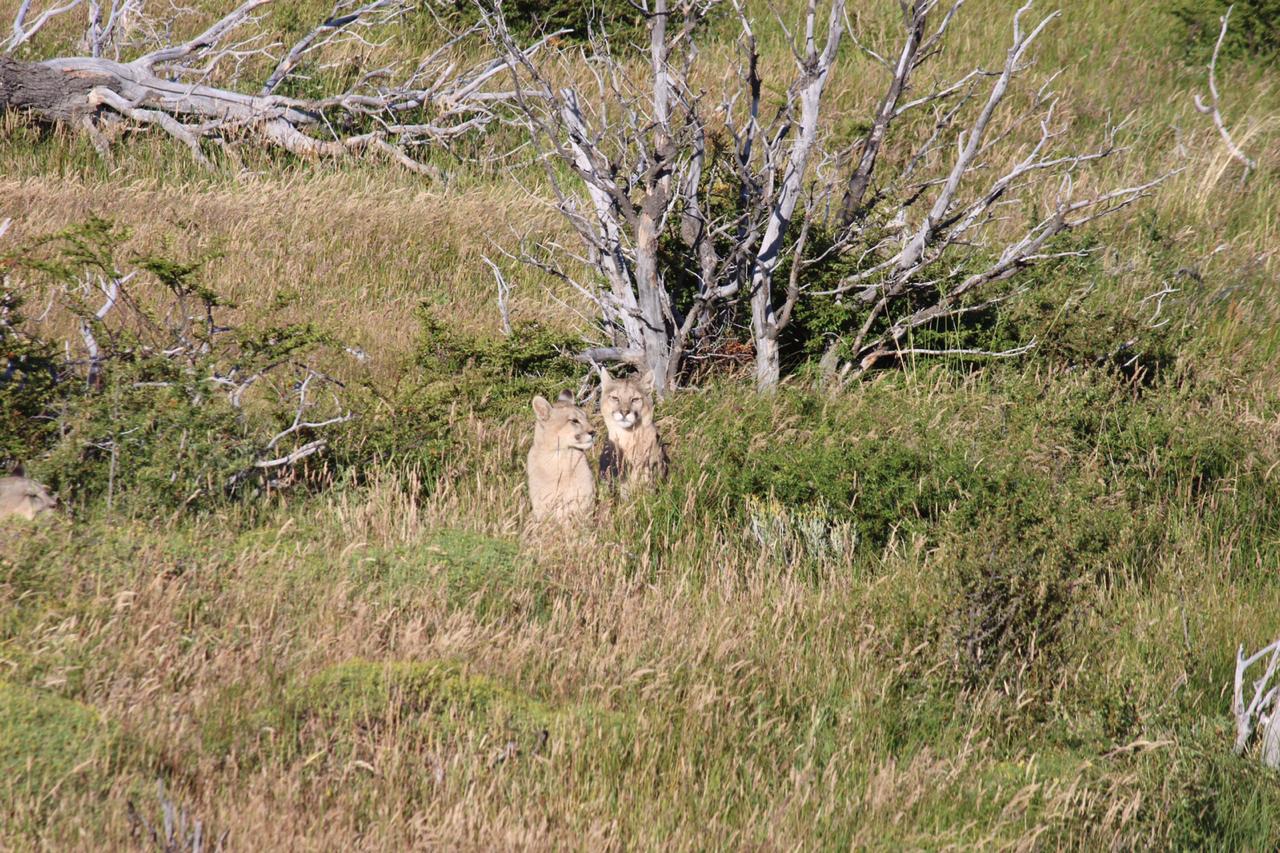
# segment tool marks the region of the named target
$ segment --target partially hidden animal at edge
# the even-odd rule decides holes
[[[14,516],[30,520],[34,519],[43,513],[55,510],[57,506],[57,499],[43,484],[23,476],[0,477],[0,520]]]

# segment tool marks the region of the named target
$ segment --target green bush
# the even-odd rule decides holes
[[[1280,0],[1179,0],[1170,10],[1180,26],[1181,38],[1189,59],[1198,62],[1207,62],[1220,33],[1220,20],[1229,7],[1233,7],[1228,30],[1222,49],[1223,55],[1231,58],[1248,57],[1265,58],[1274,56],[1280,48]]]
[[[894,391],[885,391],[884,405],[852,406],[808,390],[785,387],[767,399],[745,392],[737,384],[728,384],[707,394],[672,399],[678,416],[697,423],[673,454],[670,482],[645,505],[660,529],[729,523],[758,537],[783,523],[796,536],[813,540],[807,547],[797,539],[792,545],[814,553],[830,550],[832,540],[863,548],[881,548],[893,534],[919,530],[938,519],[980,481],[977,470],[965,457],[964,449],[924,423],[925,411],[891,410]],[[691,493],[696,499],[694,515],[685,509]],[[760,512],[772,505],[772,522]],[[906,414],[906,420],[895,424],[891,418]]]
[[[540,394],[554,396],[553,389],[562,390],[578,383],[587,368],[572,356],[585,346],[578,335],[548,330],[535,323],[517,324],[510,336],[471,335],[439,320],[426,306],[420,312],[421,329],[416,359],[417,366],[422,372],[421,385],[413,393],[423,404],[444,411],[462,402],[480,415],[502,418],[527,410],[533,395]]]
[[[1133,536],[1128,513],[1087,492],[1079,483],[1054,483],[1051,479],[1015,469],[996,475],[978,500],[965,504],[950,522],[954,533],[947,542],[945,563],[954,572],[959,593],[951,616],[958,666],[966,681],[977,682],[995,673],[1014,674],[1027,667],[1058,662],[1065,633],[1082,617],[1086,591],[1103,579],[1109,568],[1128,560]]]
[[[256,492],[264,484],[282,485],[306,470],[304,464],[261,467],[256,462],[285,456],[316,436],[314,428],[300,428],[280,437],[303,409],[306,421],[324,420],[340,412],[335,382],[309,366],[310,357],[329,342],[304,324],[255,330],[223,326],[220,315],[226,304],[199,281],[204,261],[180,262],[160,256],[133,257],[134,270],[125,275],[116,254],[129,233],[106,220],[91,218],[84,224],[35,241],[0,260],[23,285],[46,295],[70,319],[93,335],[99,349],[96,358],[85,351],[68,359],[53,355],[63,348],[31,331],[14,306],[0,334],[8,349],[11,379],[0,384],[0,399],[22,415],[0,420],[0,450],[8,459],[30,459],[33,473],[76,505],[104,502],[108,507],[140,511],[193,508]],[[111,309],[97,316],[107,292],[81,286],[84,281],[119,283]]]
[[[7,278],[0,278],[0,354],[5,359],[0,369],[0,473],[4,473],[23,463],[34,453],[48,444],[56,433],[56,424],[49,414],[54,407],[58,392],[59,365],[54,348],[47,342],[30,338],[22,331],[25,321],[21,312],[22,300],[18,294],[9,290]],[[0,270],[4,259],[0,257]]]

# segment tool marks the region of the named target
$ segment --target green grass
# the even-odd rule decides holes
[[[1205,84],[1167,7],[1088,0],[1070,6],[1039,49],[1038,80],[1062,66],[1060,115],[1086,137],[1129,110],[1131,152],[1100,167],[1099,186],[1187,166],[1141,208],[1080,238],[1097,252],[1020,276],[1028,296],[972,326],[931,331],[949,341],[1041,342],[1017,363],[921,360],[836,388],[802,365],[775,395],[760,398],[731,366],[658,406],[673,465],[668,482],[627,502],[608,496],[584,530],[544,536],[525,530],[524,466],[532,396],[577,387],[586,371],[564,355],[589,333],[588,307],[565,285],[511,264],[513,337],[500,335],[492,275],[478,256],[516,250],[517,237],[564,237],[564,225],[513,183],[547,192],[540,169],[482,157],[507,136],[469,140],[462,156],[431,155],[450,178],[438,185],[384,165],[300,162],[258,153],[204,174],[181,149],[151,135],[126,136],[104,161],[78,136],[38,132],[9,117],[0,130],[0,218],[14,216],[13,241],[33,239],[101,213],[132,231],[119,256],[211,257],[200,280],[238,305],[228,316],[252,333],[301,322],[369,352],[370,362],[332,364],[360,418],[334,432],[326,466],[302,485],[176,507],[163,473],[176,457],[195,474],[220,458],[141,403],[129,415],[164,425],[120,464],[156,483],[106,507],[94,458],[95,489],[66,489],[73,515],[39,524],[0,523],[0,775],[0,848],[100,848],[135,844],[128,804],[153,811],[156,780],[211,832],[260,849],[567,848],[612,849],[1275,848],[1280,842],[1280,775],[1233,755],[1229,695],[1235,649],[1268,643],[1280,628],[1280,344],[1277,89],[1269,66],[1234,57],[1219,69],[1228,121],[1260,166],[1245,185],[1190,96]],[[952,72],[998,60],[1009,31],[1005,4],[970,0],[939,68]],[[839,67],[830,127],[848,132],[873,109],[883,70],[851,49]],[[890,51],[895,3],[858,8],[855,22],[870,48]],[[778,25],[764,14],[758,32],[770,81],[792,68]],[[28,472],[48,480],[71,474],[64,457],[37,453]],[[728,29],[714,28],[703,53],[708,63],[732,49]],[[278,11],[280,33],[296,33],[310,1]],[[392,51],[430,40],[431,28],[418,20]],[[37,328],[77,340],[55,311]],[[41,317],[44,292],[26,297],[23,314]],[[1148,296],[1170,286],[1159,318]]]

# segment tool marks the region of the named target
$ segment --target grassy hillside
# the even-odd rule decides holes
[[[999,332],[1042,344],[1022,360],[989,364],[924,360],[835,388],[801,368],[766,398],[732,365],[659,406],[673,473],[661,488],[628,502],[608,497],[583,531],[529,535],[523,471],[531,393],[553,394],[582,378],[554,346],[588,330],[587,307],[561,284],[511,265],[516,339],[503,340],[486,255],[524,235],[557,236],[565,225],[516,184],[545,190],[534,168],[438,154],[439,181],[372,164],[308,163],[257,155],[204,174],[180,148],[151,135],[121,141],[105,161],[83,139],[5,118],[0,134],[0,219],[15,219],[0,252],[100,216],[130,230],[117,253],[204,261],[198,279],[234,304],[225,315],[254,335],[299,322],[370,355],[367,361],[322,354],[359,418],[341,426],[313,479],[292,489],[188,505],[152,483],[183,426],[113,462],[113,481],[138,487],[109,501],[104,458],[93,456],[94,487],[75,482],[65,446],[29,460],[28,470],[69,496],[73,515],[39,524],[0,524],[0,848],[101,849],[140,838],[134,813],[160,823],[159,779],[172,802],[236,849],[591,848],[1275,847],[1280,841],[1280,776],[1231,753],[1230,683],[1236,645],[1261,646],[1280,632],[1280,216],[1280,79],[1267,61],[1239,53],[1220,68],[1228,121],[1260,168],[1245,182],[1191,96],[1205,85],[1170,4],[1076,0],[1039,49],[1038,80],[1062,67],[1060,110],[1083,138],[1130,112],[1129,150],[1093,178],[1100,186],[1183,167],[1150,201],[1083,237],[1106,250],[1030,274],[1031,292],[998,317]],[[1004,48],[1010,3],[970,0],[938,73],[993,62]],[[838,73],[832,131],[856,129],[874,107],[883,71],[851,50]],[[895,2],[859,8],[854,24],[870,47],[886,46]],[[50,339],[75,332],[32,291],[24,313]],[[791,62],[777,27],[761,27],[767,66]],[[709,63],[730,49],[723,32],[707,44]],[[145,399],[121,395],[89,419]],[[1149,295],[1168,285],[1162,324]],[[319,3],[285,4],[300,20]]]

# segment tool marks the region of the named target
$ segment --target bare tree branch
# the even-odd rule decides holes
[[[1246,155],[1233,139],[1227,128],[1220,109],[1220,98],[1216,78],[1216,68],[1220,51],[1228,30],[1230,16],[1234,8],[1234,3],[1220,19],[1221,27],[1208,68],[1208,83],[1211,100],[1206,104],[1198,93],[1193,96],[1196,108],[1200,112],[1211,116],[1231,156],[1243,164],[1245,169],[1242,179],[1247,179],[1249,173],[1258,167],[1256,161]]]
[[[1249,656],[1245,657],[1243,644],[1238,648],[1235,667],[1232,709],[1236,722],[1236,739],[1233,752],[1239,756],[1247,749],[1259,724],[1263,724],[1266,729],[1267,747],[1264,751],[1264,762],[1273,767],[1280,767],[1280,752],[1276,750],[1274,731],[1280,727],[1276,722],[1277,699],[1280,695],[1280,685],[1274,684],[1273,680],[1280,669],[1280,639]],[[1267,662],[1263,675],[1252,684],[1252,696],[1245,702],[1244,677],[1249,668],[1265,658]]]
[[[52,20],[78,7],[84,0],[72,0],[61,6],[52,7],[39,15],[34,21],[27,23],[26,19],[30,12],[32,0],[22,0],[13,20],[11,37],[4,42],[1,53],[10,54],[33,38]]]
[[[413,155],[424,145],[445,145],[498,119],[494,109],[514,95],[493,86],[508,65],[506,56],[465,64],[457,59],[463,40],[475,36],[475,29],[447,35],[443,44],[405,74],[388,67],[368,72],[347,89],[315,98],[287,98],[274,93],[303,66],[303,60],[348,39],[363,39],[359,31],[390,25],[408,10],[404,0],[375,0],[356,7],[353,0],[338,0],[330,15],[273,62],[273,70],[255,93],[209,83],[223,61],[236,68],[251,58],[275,55],[258,23],[258,14],[274,0],[246,0],[187,41],[150,50],[127,63],[103,57],[104,50],[117,36],[123,15],[139,15],[140,0],[113,0],[106,25],[94,0],[86,42],[89,54],[26,64],[0,55],[0,110],[19,110],[39,120],[86,130],[101,151],[108,146],[97,126],[112,120],[158,128],[186,146],[198,163],[211,166],[202,145],[209,140],[225,146],[253,142],[307,157],[382,157],[421,174],[436,175],[436,170]],[[26,25],[29,1],[20,10],[4,54],[30,39],[47,18]],[[548,37],[516,50],[519,56],[531,56],[545,46]],[[45,13],[54,17],[75,7],[64,5]],[[240,71],[230,73],[234,85]]]

